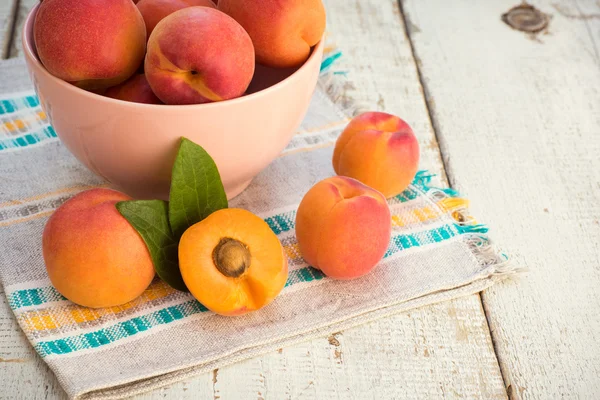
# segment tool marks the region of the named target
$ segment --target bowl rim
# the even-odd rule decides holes
[[[174,105],[162,104],[152,104],[132,102],[108,97],[82,89],[78,87],[52,75],[43,65],[34,51],[33,44],[33,30],[35,18],[41,3],[37,3],[28,13],[23,25],[21,33],[22,39],[22,46],[26,57],[37,66],[46,77],[67,90],[71,90],[83,96],[103,102],[136,108],[140,107],[164,110],[170,110],[177,111],[183,108],[191,110],[196,109],[207,109],[213,107],[219,107],[252,101],[257,98],[267,96],[272,92],[275,92],[297,80],[301,73],[310,68],[315,61],[315,59],[324,47],[324,35],[321,39],[313,48],[311,53],[306,61],[295,71],[291,75],[271,86],[257,92],[235,98],[217,102],[197,104]],[[31,32],[31,40],[30,42],[28,32]]]

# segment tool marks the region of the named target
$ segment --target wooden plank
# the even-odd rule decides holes
[[[10,39],[13,31],[14,19],[14,13],[16,12],[17,4],[17,0],[4,0],[0,2],[0,58],[4,59],[9,57],[9,53]]]
[[[16,28],[14,31],[14,36],[10,47],[8,50],[8,58],[22,56],[22,47],[21,42],[22,34],[21,29],[27,15],[29,11],[35,4],[39,3],[39,0],[19,0],[18,8],[16,12],[15,20]]]
[[[313,399],[393,399],[438,398],[498,399],[507,397],[497,370],[495,357],[490,346],[486,322],[482,317],[478,296],[470,296],[462,300],[443,303],[385,319],[300,345],[282,349],[281,352],[246,361],[218,371],[215,394],[225,399],[249,398],[282,399],[308,398]]]
[[[472,200],[474,213],[493,227],[492,236],[508,250],[516,264],[529,267],[531,272],[518,283],[510,282],[495,286],[484,292],[483,299],[494,342],[511,397],[528,399],[597,398],[600,391],[600,267],[600,78],[600,4],[594,0],[557,1],[552,5],[538,0],[531,2],[544,12],[553,14],[547,31],[534,36],[513,30],[500,21],[500,15],[519,2],[512,0],[488,2],[429,0],[405,0],[404,10],[413,27],[411,37],[419,63],[451,182]]]
[[[346,398],[451,398],[490,399],[507,397],[504,388],[479,296],[474,295],[388,318],[326,337],[313,340],[224,368],[143,396],[138,398],[162,398],[166,396],[181,398],[247,399]],[[343,62],[337,68],[351,70],[342,103],[351,98],[377,109],[398,114],[411,123],[418,135],[422,149],[422,166],[443,175],[443,167],[418,78],[414,60],[407,40],[398,7],[394,0],[351,0],[344,2],[325,0],[329,15],[329,29],[344,52]],[[4,337],[0,348],[6,358],[20,357],[38,361],[29,363],[3,363],[5,382],[1,383],[8,391],[29,398],[57,398],[63,395],[54,378],[23,340],[6,306],[0,312],[0,337]],[[19,376],[29,376],[39,385],[34,389],[22,388]]]

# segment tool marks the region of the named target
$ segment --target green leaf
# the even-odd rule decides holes
[[[168,218],[168,203],[161,200],[134,200],[130,201],[123,201],[116,204],[117,209],[139,233],[148,247],[154,266],[155,270],[159,277],[172,287],[178,290],[187,292],[188,290],[181,275],[178,262],[178,241],[171,231]]]
[[[200,146],[186,139],[182,138],[173,169],[170,196],[170,203],[160,200],[137,200],[119,202],[116,206],[118,210],[140,234],[147,246],[151,255],[155,270],[159,277],[175,289],[183,291],[188,291],[180,272],[178,261],[178,240],[186,229],[205,218],[213,212],[228,207],[227,199],[216,164],[207,152]]]
[[[202,220],[215,211],[228,207],[227,197],[217,168],[215,163],[208,153],[200,146],[185,138],[182,138],[172,172],[169,209],[169,220],[172,231],[176,238],[180,237],[187,228]]]

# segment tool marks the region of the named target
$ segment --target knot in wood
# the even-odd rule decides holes
[[[502,15],[502,20],[507,24],[513,28],[525,32],[532,33],[536,33],[541,31],[547,27],[549,20],[548,16],[531,5],[527,4],[522,4],[512,8],[506,13]]]

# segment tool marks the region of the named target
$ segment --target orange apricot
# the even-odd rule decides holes
[[[74,303],[91,308],[109,307],[124,304],[138,297],[149,286],[155,274],[150,254],[141,236],[117,210],[115,204],[120,201],[131,200],[128,196],[113,190],[100,188],[85,191],[74,196],[55,211],[46,224],[42,238],[43,256],[49,277],[53,285],[61,294]]]
[[[104,93],[105,96],[125,101],[150,104],[163,104],[153,92],[144,74],[136,74],[121,84],[110,88]]]
[[[252,79],[255,67],[255,55],[251,38],[241,25],[224,13],[209,7],[194,6],[181,9],[167,16],[156,25],[149,39],[147,53],[144,65],[146,77],[153,91],[160,100],[167,104],[194,104],[221,101],[239,97],[244,94]]]
[[[410,126],[403,120],[393,115],[381,112],[367,112],[356,117],[350,122],[337,140],[333,156],[333,167],[337,174],[353,178],[379,191],[387,198],[395,196],[407,188],[413,179],[418,169],[419,157],[419,144]]]
[[[215,313],[228,316],[241,315],[261,308],[268,304],[278,295],[285,285],[288,275],[288,263],[281,244],[276,236],[266,223],[259,217],[246,210],[231,208],[216,211],[203,220],[188,228],[181,238],[179,245],[179,260],[181,273],[185,283],[193,296],[206,307]]]
[[[149,38],[153,30],[158,23],[167,16],[181,9],[193,6],[204,6],[214,8],[217,6],[210,0],[140,0],[137,4],[137,6],[144,19],[147,32],[147,38]]]
[[[232,17],[241,24],[251,37],[256,53],[257,62],[267,66],[280,68],[297,67],[306,61],[310,54],[311,50],[322,38],[326,25],[326,14],[322,0],[253,0],[249,1],[231,0],[219,0],[218,5],[219,9]]]
[[[385,198],[377,191],[352,178],[337,176],[322,180],[311,188],[303,198],[298,208],[296,218],[296,235],[300,251],[304,259],[312,266],[319,269],[329,277],[337,279],[352,279],[366,274],[372,270],[383,257],[389,244],[391,233],[391,214]]]
[[[51,74],[86,90],[99,90],[114,86],[128,79],[138,69],[144,58],[146,41],[146,30],[142,15],[131,0],[45,0],[38,8],[33,30],[36,48],[40,61]]]

